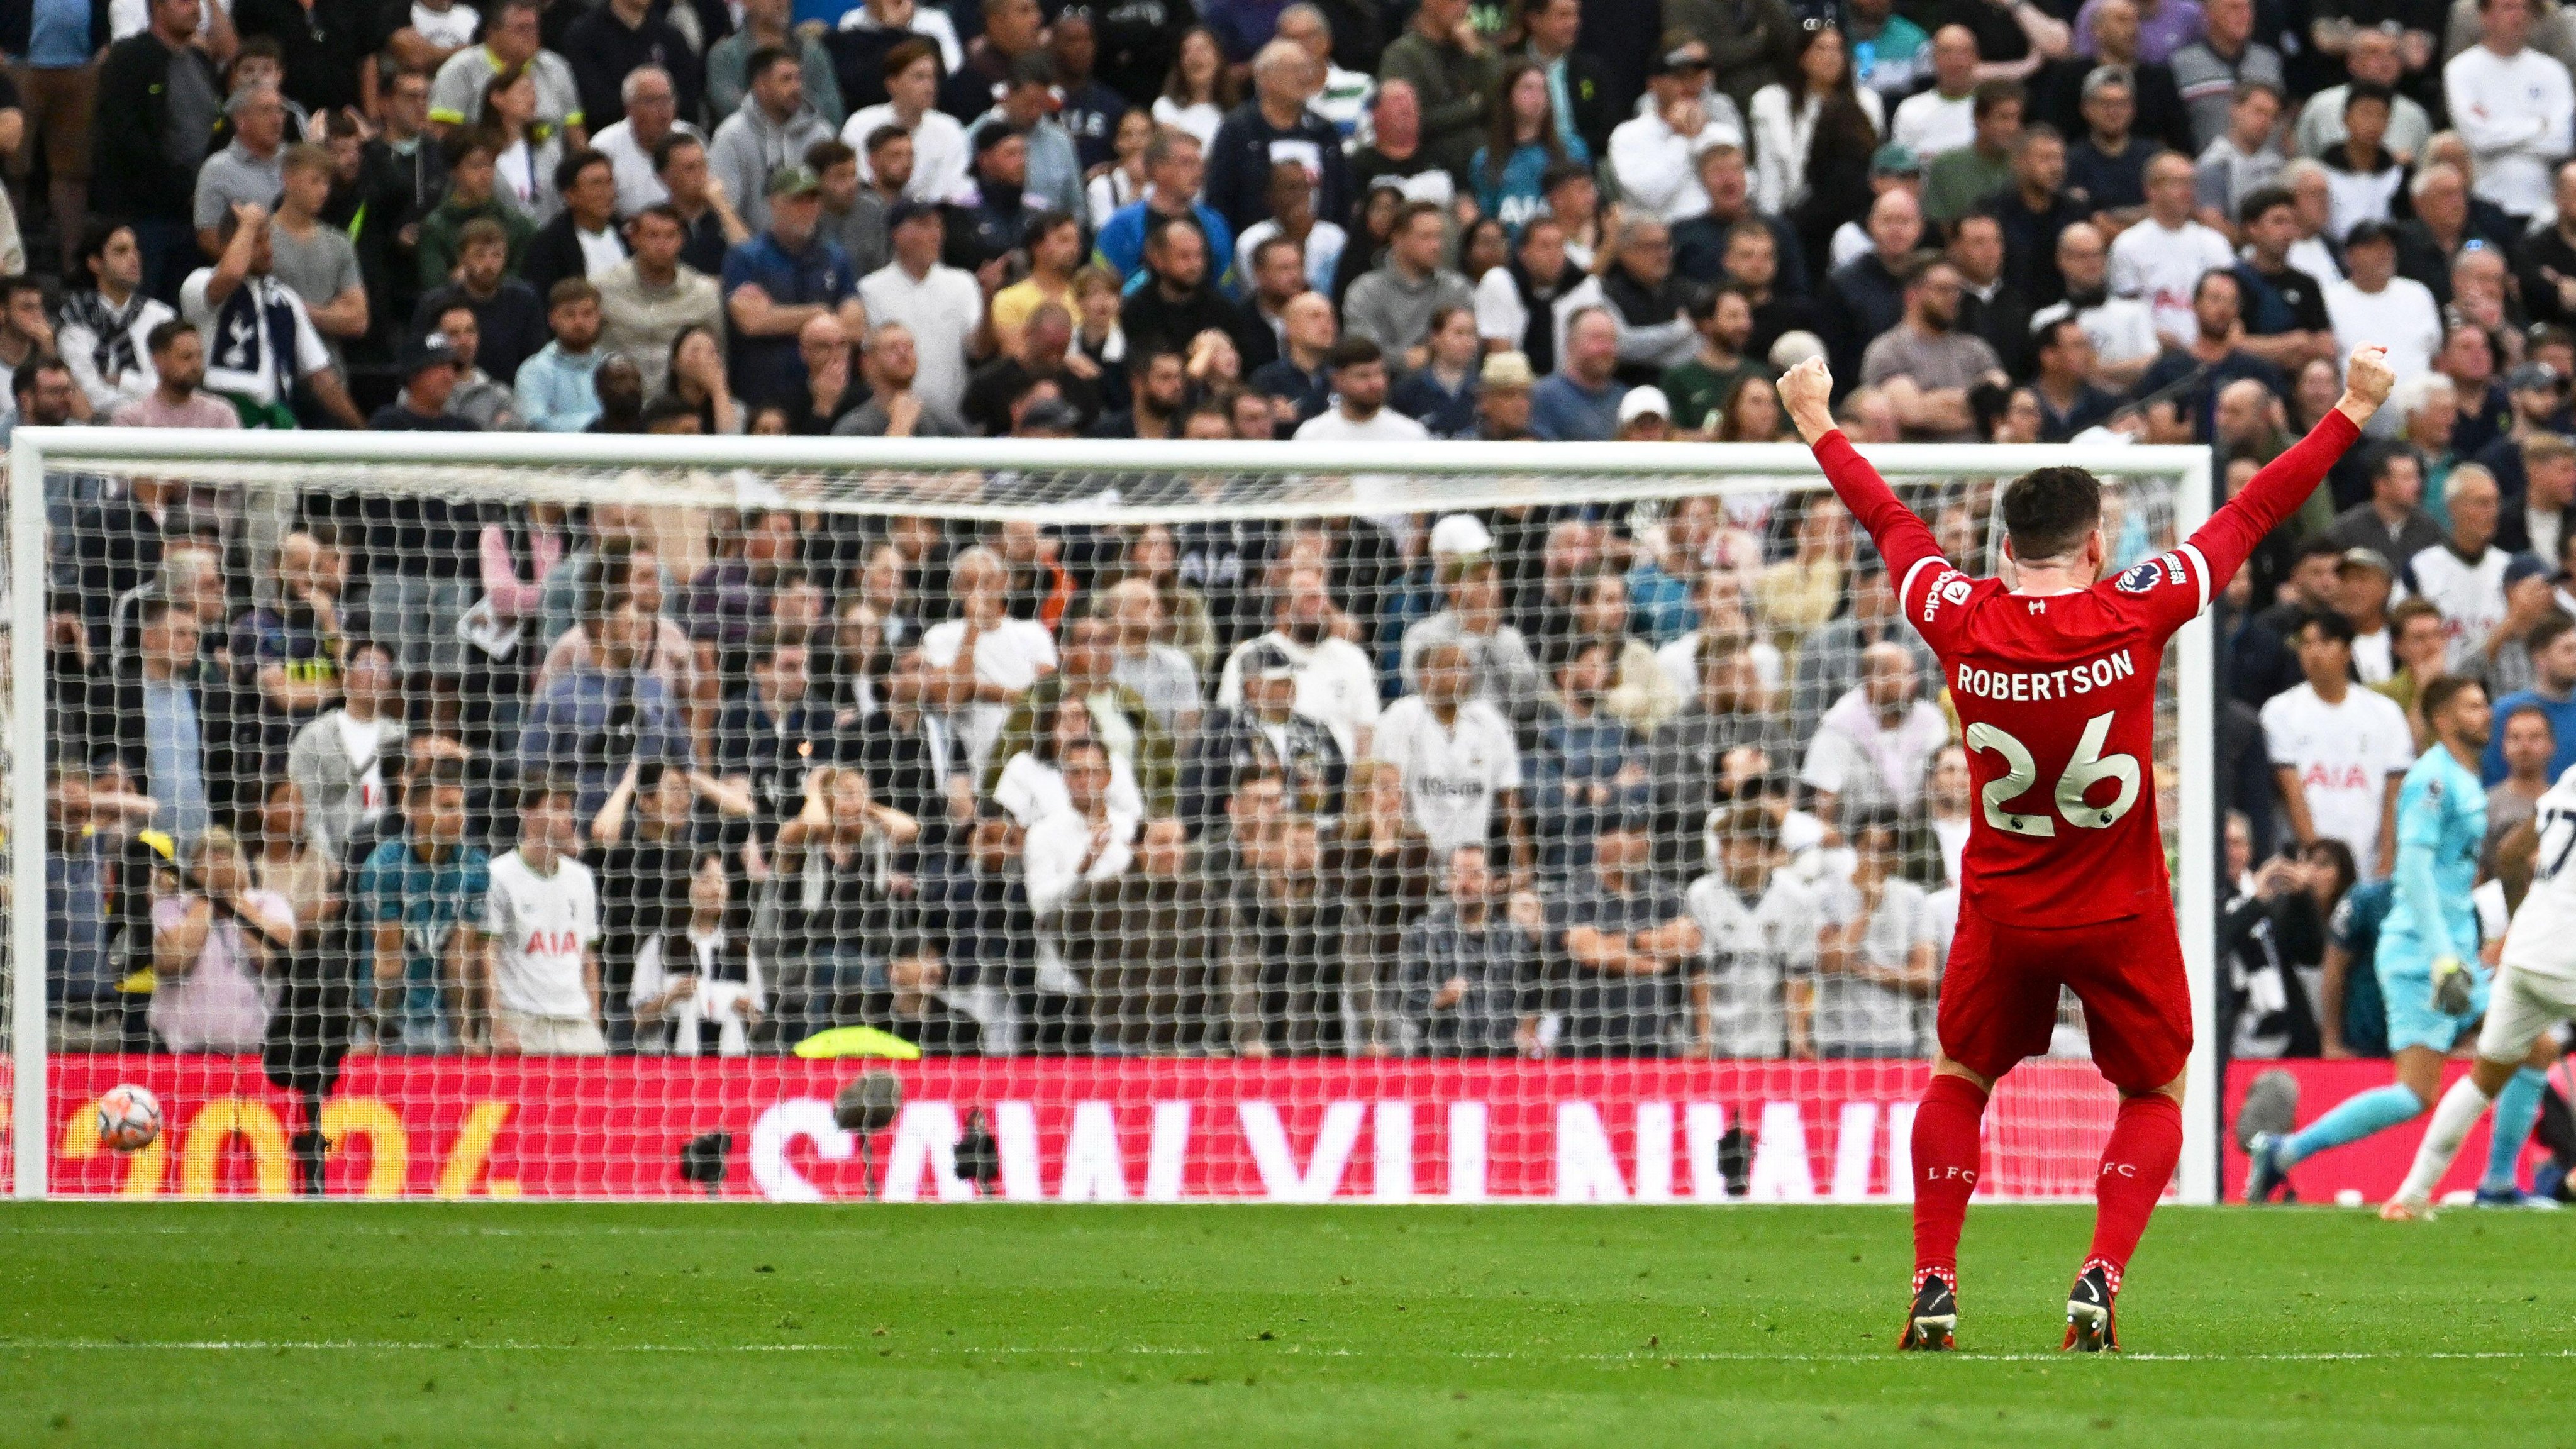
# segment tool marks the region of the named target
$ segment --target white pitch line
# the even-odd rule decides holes
[[[277,1352],[284,1351],[399,1352],[537,1352],[627,1354],[772,1354],[863,1353],[871,1344],[571,1344],[516,1341],[245,1340],[138,1341],[68,1338],[0,1340],[0,1352],[63,1351]],[[2437,1351],[2376,1350],[2269,1353],[2121,1353],[2118,1361],[2158,1363],[2316,1363],[2406,1361],[2523,1361],[2576,1359],[2576,1349],[2547,1350]],[[1621,1353],[1526,1354],[1514,1351],[1465,1351],[1450,1356],[1472,1362],[1553,1360],[1598,1363],[1709,1363],[1850,1364],[1891,1362],[1893,1353],[1817,1354],[1650,1350]],[[1219,1349],[1147,1345],[1073,1347],[930,1345],[907,1347],[912,1355],[1003,1355],[1043,1357],[1126,1356],[1213,1357]],[[2067,1361],[2065,1353],[1958,1353],[1955,1358],[1974,1362],[2051,1363]],[[1316,1348],[1285,1343],[1267,1351],[1284,1356],[1368,1357],[1346,1348]]]

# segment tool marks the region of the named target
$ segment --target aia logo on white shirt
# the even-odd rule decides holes
[[[532,929],[522,950],[528,956],[578,954],[581,948],[577,933],[568,929],[550,932],[541,928]]]

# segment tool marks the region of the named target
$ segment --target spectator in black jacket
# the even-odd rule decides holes
[[[1305,100],[1316,88],[1315,64],[1304,49],[1288,41],[1272,41],[1257,53],[1252,64],[1255,96],[1228,114],[1208,151],[1204,198],[1238,234],[1270,216],[1270,171],[1275,162],[1293,159],[1306,165],[1314,182],[1315,214],[1324,217],[1347,216],[1355,193],[1336,129],[1308,109]]]
[[[371,298],[371,302],[388,320],[409,318],[421,292],[412,226],[438,204],[446,186],[447,170],[443,148],[425,134],[430,78],[414,70],[395,73],[380,92],[383,115],[377,134],[362,145],[356,204],[363,209],[365,229],[378,234],[378,246],[388,277],[385,296]]]
[[[616,224],[617,189],[613,161],[603,152],[583,148],[566,154],[556,166],[555,182],[565,209],[535,232],[524,252],[519,278],[540,296],[546,295],[556,282],[573,277],[595,280],[629,255]]]
[[[1129,293],[1122,305],[1120,323],[1130,354],[1168,349],[1186,354],[1192,341],[1201,331],[1215,329],[1235,340],[1239,351],[1245,349],[1241,335],[1247,319],[1209,284],[1214,267],[1209,256],[1207,239],[1191,217],[1156,218],[1146,246],[1146,276],[1142,284]]]
[[[580,95],[585,133],[594,136],[624,118],[623,82],[638,66],[658,65],[670,76],[680,116],[693,117],[699,114],[704,74],[698,50],[651,0],[601,0],[570,25],[556,51],[569,61]]]
[[[440,317],[450,306],[463,305],[474,312],[480,339],[477,358],[481,366],[495,377],[515,378],[519,365],[544,347],[549,339],[542,299],[527,283],[506,275],[507,239],[501,224],[489,218],[476,218],[460,231],[458,279],[425,295],[413,317],[414,331],[435,331]]]
[[[112,45],[98,69],[96,121],[91,134],[97,209],[129,221],[145,257],[145,291],[173,303],[188,272],[199,265],[191,213],[196,176],[220,115],[224,93],[212,59],[190,42],[200,23],[202,0],[154,0],[149,28]]]

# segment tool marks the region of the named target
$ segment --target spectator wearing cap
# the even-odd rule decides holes
[[[1672,440],[1671,406],[1660,388],[1649,384],[1631,387],[1622,398],[1617,415],[1617,429],[1613,440],[1624,442],[1663,442]]]
[[[1469,23],[1467,0],[1430,0],[1416,9],[1407,30],[1388,45],[1378,68],[1382,82],[1405,81],[1418,103],[1420,148],[1427,162],[1454,177],[1463,174],[1487,127],[1489,108],[1496,104],[1502,57]]]
[[[2566,426],[2567,378],[2549,362],[2532,360],[2516,366],[2504,378],[2501,386],[2512,413],[2506,430],[2475,453],[2473,458],[2493,475],[2502,490],[2518,495],[2524,490],[2520,447],[2529,438],[2560,431]]]
[[[1616,380],[1618,324],[1607,308],[1595,305],[1581,308],[1569,317],[1560,367],[1534,387],[1531,396],[1531,430],[1545,441],[1608,441],[1618,430],[1618,407],[1627,389]]]
[[[1301,46],[1283,38],[1263,45],[1252,60],[1253,97],[1231,111],[1208,148],[1204,197],[1238,235],[1272,216],[1272,169],[1282,163],[1296,163],[1306,170],[1313,187],[1313,213],[1330,218],[1347,217],[1356,195],[1337,131],[1306,104],[1316,89],[1318,63]]]
[[[826,124],[837,130],[847,113],[830,54],[817,34],[798,32],[793,26],[793,0],[747,0],[740,8],[740,27],[705,48],[705,100],[707,115],[731,117],[749,93],[748,60],[757,50],[783,48],[797,55],[803,78],[803,93]]]
[[[782,48],[764,48],[750,57],[747,67],[749,89],[741,105],[718,125],[705,153],[707,172],[747,229],[756,233],[767,229],[772,196],[770,184],[781,171],[800,166],[808,148],[834,134],[804,94],[802,64],[796,55]]]
[[[1144,154],[1147,183],[1142,197],[1111,214],[1095,236],[1095,257],[1126,283],[1144,266],[1146,244],[1158,223],[1185,218],[1195,220],[1220,281],[1233,256],[1234,233],[1221,215],[1197,197],[1205,172],[1202,146],[1196,137],[1177,128],[1157,126]]]
[[[1444,516],[1433,525],[1427,545],[1447,607],[1410,625],[1401,637],[1399,670],[1406,692],[1423,692],[1422,660],[1434,645],[1454,645],[1464,651],[1469,695],[1499,708],[1507,720],[1534,720],[1547,697],[1548,683],[1524,635],[1505,615],[1492,534],[1475,515],[1461,513]]]
[[[601,322],[598,290],[582,278],[566,278],[556,283],[546,296],[546,318],[553,340],[519,367],[514,383],[519,409],[531,429],[554,432],[581,432],[599,417],[602,408],[594,379],[606,354],[597,346]]]
[[[2388,612],[2396,583],[2393,566],[2385,555],[2371,548],[2348,549],[2337,561],[2333,608],[2353,629],[2353,671],[2365,686],[2377,687],[2392,678],[2400,662],[2395,646],[2395,635]]]
[[[1187,353],[1200,333],[1214,329],[1235,343],[1239,353],[1254,350],[1247,340],[1253,322],[1213,286],[1213,274],[1222,263],[1213,256],[1205,233],[1189,218],[1160,218],[1148,237],[1144,280],[1126,295],[1120,310],[1120,326],[1131,352],[1167,349]]]
[[[1521,352],[1507,351],[1487,353],[1482,364],[1477,394],[1477,420],[1465,436],[1468,440],[1505,442],[1535,440],[1531,427],[1531,392],[1536,378],[1527,358]]]
[[[1282,308],[1283,347],[1280,356],[1256,369],[1247,381],[1252,390],[1272,400],[1275,425],[1290,429],[1325,412],[1332,404],[1332,386],[1329,360],[1338,339],[1338,322],[1330,301],[1322,292],[1307,291],[1289,299]]]
[[[2527,629],[2523,647],[2527,655],[2522,683],[2499,691],[2494,710],[2497,721],[2506,721],[2524,710],[2536,710],[2548,720],[2554,747],[2546,773],[2553,780],[2576,764],[2576,622],[2553,604],[2535,614]],[[2481,777],[2490,788],[2503,782],[2508,774],[2502,724],[2492,732],[2482,760]],[[2517,578],[2516,586],[2530,587]],[[2537,586],[2546,594],[2545,581]]]
[[[2502,617],[2473,662],[2477,677],[2496,699],[2534,687],[2539,678],[2538,660],[2555,634],[2552,622],[2568,616],[2551,581],[2551,570],[2538,559],[2526,554],[2513,554],[2504,574],[2504,608]]]
[[[2350,279],[2326,284],[2326,307],[2333,324],[2337,352],[2346,354],[2367,342],[2386,347],[2391,368],[2401,377],[2418,375],[2428,369],[2442,345],[2443,330],[2440,310],[2424,284],[2396,275],[2397,248],[2394,230],[2383,221],[2366,221],[2354,227],[2346,242],[2345,256]],[[2392,429],[2399,420],[2392,416],[2383,427]]]
[[[447,410],[459,376],[458,356],[446,334],[433,330],[406,341],[395,366],[402,386],[394,401],[381,406],[370,418],[367,426],[376,431],[475,432],[482,430],[474,423]]]
[[[1893,191],[1902,191],[1920,207],[1925,175],[1925,163],[1920,155],[1902,144],[1891,142],[1876,147],[1871,153],[1868,175],[1870,205],[1861,212],[1858,219],[1844,219],[1833,227],[1827,250],[1829,268],[1840,268],[1868,252],[1874,243],[1866,221],[1875,208],[1876,199]],[[1920,235],[1907,249],[1924,243]]]
[[[972,184],[964,195],[944,207],[943,262],[984,280],[991,268],[987,291],[999,290],[1002,260],[1022,248],[1036,219],[1046,214],[1045,204],[1033,197],[1028,185],[1029,139],[1025,133],[1005,124],[989,123],[972,133]]]
[[[2146,303],[2167,346],[2185,346],[2194,335],[2193,296],[2203,274],[2213,268],[2232,268],[2236,257],[2225,236],[2193,219],[2194,173],[2190,162],[2176,154],[2160,153],[2146,165],[2147,214],[2143,220],[2121,232],[2110,248],[2110,290]]]
[[[585,128],[595,134],[627,118],[626,81],[645,66],[658,67],[670,80],[678,114],[699,115],[703,82],[699,49],[668,18],[666,6],[656,6],[649,0],[601,0],[566,29],[559,46],[570,62],[581,101]]]
[[[1056,65],[1045,53],[1031,53],[1016,58],[997,102],[969,127],[970,139],[995,126],[1006,126],[1020,133],[1027,142],[1025,189],[1030,198],[1054,214],[1081,218],[1084,205],[1084,170],[1075,139],[1054,116]]]
[[[1928,159],[1971,145],[1977,137],[1975,124],[1978,50],[1975,34],[1962,25],[1948,24],[1933,32],[1930,53],[1934,85],[1897,104],[1889,126],[1889,139]]]
[[[1671,228],[1650,215],[1623,219],[1614,240],[1614,254],[1600,281],[1601,294],[1621,323],[1619,380],[1633,387],[1653,385],[1667,368],[1687,360],[1696,351],[1697,341],[1688,313],[1703,289],[1674,270]]]
[[[1387,406],[1390,389],[1386,353],[1366,336],[1351,335],[1336,344],[1326,360],[1333,393],[1333,406],[1297,427],[1295,441],[1398,443],[1428,441],[1430,434],[1421,423]]]
[[[2137,107],[2134,74],[2105,64],[2086,74],[2081,84],[2081,112],[2086,134],[2068,149],[2066,185],[2098,214],[2108,213],[2113,220],[2127,225],[2143,213],[2145,204],[2145,166],[2155,152],[2152,139],[2137,136],[2134,125]],[[2125,6],[2129,0],[2108,0]]]
[[[464,419],[487,431],[515,431],[525,428],[512,388],[479,366],[482,332],[474,309],[460,302],[442,307],[429,326],[448,340],[457,364],[458,377],[445,409],[449,415]],[[531,318],[543,310],[532,295],[526,309]]]
[[[960,200],[968,193],[970,156],[964,127],[956,118],[935,109],[941,69],[937,47],[930,41],[917,36],[901,41],[885,53],[882,71],[887,100],[855,110],[841,128],[841,140],[861,153],[863,174],[868,170],[866,139],[884,126],[893,126],[912,138],[912,172],[903,193],[908,199],[934,203]]]
[[[1232,797],[1241,794],[1257,802],[1262,792],[1248,787],[1258,777],[1273,776],[1299,811],[1330,817],[1340,814],[1349,758],[1332,728],[1300,705],[1299,665],[1283,645],[1266,635],[1243,645],[1227,665],[1239,682],[1230,704],[1221,691],[1218,707],[1209,713],[1181,777],[1180,812],[1194,834],[1236,813]]]
[[[2502,510],[2495,478],[2482,468],[2465,465],[2455,470],[2446,490],[2450,532],[2442,544],[2418,552],[2401,564],[2410,593],[2432,600],[2442,611],[2448,637],[2445,664],[2451,672],[2478,675],[2506,614],[2506,574],[2514,556],[2493,545]]]
[[[1667,33],[1662,48],[1649,65],[1649,104],[1636,116],[1613,129],[1607,161],[1619,180],[1623,205],[1631,212],[1649,214],[1673,224],[1708,211],[1709,201],[1694,164],[1702,149],[1721,143],[1741,148],[1745,141],[1744,127],[1731,102],[1724,103],[1725,114],[1712,114],[1705,91],[1710,71],[1708,44],[1687,34]]]
[[[569,151],[556,166],[555,183],[565,208],[537,230],[525,250],[520,267],[521,278],[542,294],[567,277],[595,281],[627,258],[627,245],[617,230],[618,186],[614,161],[596,150]]]
[[[2545,561],[2559,558],[2568,539],[2576,536],[2576,494],[2576,444],[2559,433],[2542,431],[2523,438],[2520,448],[2524,485],[2517,498],[2510,499],[2499,520],[2496,546]]]
[[[909,328],[899,322],[883,322],[870,333],[861,360],[862,377],[868,389],[867,399],[842,417],[832,430],[836,436],[889,437],[971,437],[973,431],[949,409],[932,404],[916,390],[918,360],[915,340]]]
[[[2476,193],[2518,217],[2541,217],[2551,203],[2551,171],[2569,156],[2572,121],[2576,121],[2576,89],[2563,62],[2528,45],[2536,9],[2528,0],[2482,0],[2478,7],[2480,41],[2452,56],[2443,66],[2443,88],[2448,110],[2473,151]]]
[[[1978,83],[1971,96],[1973,126],[1967,144],[1932,152],[1922,199],[1927,216],[1946,226],[1955,223],[1986,198],[2013,184],[2012,155],[2021,133],[2026,98],[2020,86],[2007,80]]]
[[[2387,443],[2372,450],[2369,475],[2370,497],[2338,514],[2326,537],[2345,550],[2369,550],[2388,562],[2409,558],[2442,542],[2443,530],[2421,505],[2425,481],[2419,457],[2408,447]]]
[[[2254,40],[2256,18],[2253,0],[2202,0],[2203,24],[2201,36],[2173,51],[2167,63],[2190,121],[2195,153],[2227,133],[2237,87],[2244,84],[2267,85],[2278,95],[2286,90],[2282,58],[2277,50]]]
[[[818,234],[821,208],[820,180],[799,161],[790,161],[768,177],[768,219],[763,233],[727,252],[721,282],[732,337],[731,382],[734,393],[752,407],[784,402],[805,385],[804,368],[794,340],[809,320],[829,312],[854,334],[872,317],[887,319],[874,305],[861,305],[861,288],[844,253]],[[926,238],[934,259],[937,244],[935,212]],[[951,375],[962,387],[962,359]],[[960,277],[969,292],[974,291],[972,279]]]
[[[1901,188],[1880,193],[1868,213],[1870,249],[1837,267],[1827,278],[1824,306],[1830,320],[1828,337],[1838,371],[1857,377],[1868,345],[1897,324],[1904,313],[1904,276],[1924,234],[1918,201],[1912,192]]]
[[[1358,280],[1343,301],[1343,323],[1346,334],[1371,340],[1387,355],[1409,368],[1422,366],[1428,357],[1427,340],[1433,314],[1450,308],[1473,310],[1475,294],[1465,278],[1440,264],[1446,233],[1442,209],[1430,202],[1408,202],[1398,213],[1385,263]]]
[[[2001,363],[1986,341],[1958,330],[1962,283],[1957,268],[1944,258],[1923,258],[1910,262],[1905,276],[1903,316],[1899,324],[1870,342],[1861,369],[1862,385],[1880,390],[1894,407],[1909,439],[1921,441],[1974,441],[1974,417],[1968,402],[1968,390],[1984,382],[2003,382]]]
[[[664,389],[671,345],[685,329],[702,326],[721,337],[725,310],[716,281],[679,260],[687,230],[669,203],[655,203],[631,218],[625,229],[634,253],[591,280],[600,292],[603,347],[634,360],[642,371],[646,395],[658,396]]]
[[[624,112],[623,118],[593,134],[592,149],[610,158],[616,179],[616,214],[632,217],[645,207],[668,199],[668,190],[657,174],[654,158],[663,142],[673,136],[699,136],[698,128],[679,118],[672,75],[660,65],[646,64],[628,72],[619,86]]]

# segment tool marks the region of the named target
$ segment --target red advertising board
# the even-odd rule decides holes
[[[2309,1159],[2292,1170],[2289,1183],[2303,1203],[2382,1202],[2404,1181],[2430,1115]],[[2305,1126],[2351,1095],[2391,1083],[2391,1066],[2386,1060],[2241,1061],[2229,1064],[2223,1096],[2226,1122],[2231,1123],[2253,1080],[2274,1069],[2290,1071],[2300,1084],[2296,1125]],[[2487,1119],[2479,1120],[2435,1194],[2436,1201],[2450,1192],[2473,1190],[2486,1165],[2490,1136]],[[2230,1132],[2223,1134],[2222,1193],[2230,1202],[2241,1198],[2249,1163]],[[2467,1061],[2445,1064],[2444,1088],[2467,1072]],[[2526,1147],[2526,1161],[2537,1151]]]
[[[532,1059],[382,1057],[351,1059],[325,1111],[328,1193],[354,1197],[681,1198],[702,1192],[677,1174],[682,1145],[703,1132],[732,1133],[723,1196],[790,1201],[857,1200],[871,1159],[891,1200],[963,1200],[975,1192],[953,1175],[954,1147],[969,1110],[982,1110],[999,1148],[998,1197],[1017,1200],[1710,1201],[1727,1196],[1717,1166],[1722,1134],[1739,1124],[1755,1138],[1744,1195],[1756,1200],[1892,1200],[1908,1196],[1910,1124],[1926,1063],[1317,1061],[945,1059],[887,1065],[904,1090],[897,1120],[865,1145],[833,1124],[831,1098],[862,1066],[791,1059]],[[52,1062],[51,1186],[59,1195],[285,1195],[293,1182],[287,1142],[302,1108],[266,1083],[255,1058],[66,1056]],[[1985,1193],[2014,1197],[2087,1197],[2114,1103],[2088,1062],[2032,1062],[2012,1075],[1990,1111]],[[101,1148],[93,1120],[96,1097],[116,1083],[140,1083],[160,1096],[167,1125],[159,1143],[126,1157]]]

